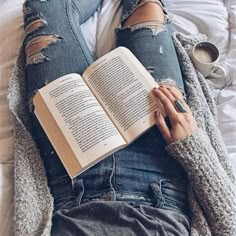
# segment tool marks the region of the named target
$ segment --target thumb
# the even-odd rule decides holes
[[[171,143],[171,133],[168,127],[164,118],[160,112],[156,111],[154,113],[155,122],[161,133],[163,137],[168,144]]]

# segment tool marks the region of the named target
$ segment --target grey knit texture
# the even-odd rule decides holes
[[[217,124],[216,115],[216,108],[211,90],[206,81],[199,72],[196,72],[188,56],[187,52],[195,43],[206,39],[204,35],[186,36],[176,32],[173,36],[174,42],[179,59],[184,80],[185,80],[188,102],[198,123],[199,130],[187,138],[178,141],[166,147],[168,152],[182,164],[189,176],[191,183],[189,193],[190,203],[192,211],[191,236],[205,236],[212,235],[227,236],[236,235],[236,193],[235,180],[232,169],[230,165],[225,147]],[[40,235],[49,236],[52,224],[53,199],[47,186],[47,181],[44,168],[38,151],[30,133],[31,129],[27,107],[26,90],[26,84],[24,72],[24,54],[21,49],[13,74],[10,84],[8,97],[9,101],[9,106],[14,116],[15,134],[14,144],[15,168],[15,236],[26,236],[24,235],[36,236]]]
[[[13,114],[14,130],[14,147],[15,169],[15,235],[28,236],[34,236],[39,235],[46,236],[50,235],[51,227],[51,222],[53,207],[53,200],[47,185],[46,173],[38,150],[30,133],[31,129],[29,114],[27,107],[26,83],[24,71],[24,51],[21,49],[13,74],[9,87],[9,95],[8,93],[9,107]]]

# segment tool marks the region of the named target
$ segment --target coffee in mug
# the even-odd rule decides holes
[[[204,63],[211,63],[217,60],[217,54],[212,53],[212,51],[208,49],[210,48],[204,47],[196,47],[194,52],[195,54],[196,59]]]
[[[203,41],[196,44],[192,49],[189,54],[190,57],[196,69],[197,69],[206,77],[221,78],[225,78],[226,76],[226,72],[223,66],[219,65],[219,61],[220,55],[219,51],[215,45],[214,44],[207,41]]]

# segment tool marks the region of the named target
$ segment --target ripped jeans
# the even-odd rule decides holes
[[[165,142],[158,129],[154,127],[140,137],[132,144],[108,157],[75,178],[71,180],[59,159],[47,137],[33,113],[32,98],[37,90],[57,78],[69,73],[82,73],[94,60],[81,31],[80,25],[86,21],[99,7],[101,0],[27,0],[24,5],[25,21],[25,41],[24,39],[28,98],[33,127],[32,134],[39,149],[44,163],[51,193],[54,198],[54,211],[67,208],[71,208],[90,201],[123,201],[135,207],[142,204],[178,212],[188,216],[187,186],[188,182],[187,176],[183,169],[165,150]],[[157,82],[174,84],[184,92],[184,86],[178,60],[172,40],[168,31],[169,23],[166,16],[166,20],[161,27],[150,27],[143,24],[124,28],[120,27],[116,29],[117,39],[117,46],[123,46],[129,48],[152,75]],[[138,0],[123,0],[123,8],[122,23],[132,13],[139,2]]]

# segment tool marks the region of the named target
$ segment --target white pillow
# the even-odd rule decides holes
[[[225,62],[230,69],[230,75],[229,75],[231,80],[229,81],[233,84],[236,85],[236,0],[229,0],[225,2],[228,9],[229,17],[228,16],[229,24],[229,29],[231,33],[230,36],[229,52],[228,54]]]

